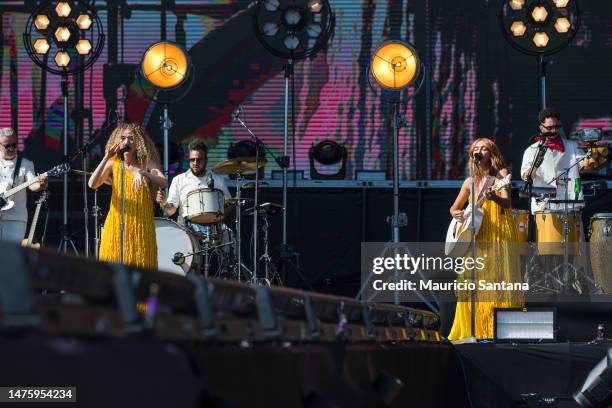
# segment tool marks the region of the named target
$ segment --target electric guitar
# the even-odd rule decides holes
[[[477,235],[482,223],[484,213],[482,206],[485,197],[484,193],[490,186],[495,179],[490,177],[485,183],[480,193],[474,210],[472,210],[472,203],[469,204],[464,211],[464,221],[459,221],[453,217],[447,231],[445,247],[445,253],[447,256],[458,257],[466,253],[472,239],[472,218],[474,219],[475,235]],[[511,184],[511,174],[498,181],[493,190],[498,192],[507,186]]]
[[[5,182],[0,182],[0,191],[2,191],[0,194],[0,212],[9,210],[14,207],[14,202],[9,198],[16,194],[22,190],[39,181],[39,177],[43,175],[47,175],[49,177],[53,177],[61,175],[68,171],[70,167],[67,163],[55,166],[53,168],[29,181],[23,183],[7,190],[8,184]]]
[[[33,243],[34,232],[35,233],[40,212],[42,205],[48,198],[49,193],[48,190],[44,190],[41,194],[40,198],[36,202],[37,205],[35,211],[30,228],[29,235],[28,233],[28,238],[22,241],[22,246],[36,249],[40,249],[40,243],[34,244]]]

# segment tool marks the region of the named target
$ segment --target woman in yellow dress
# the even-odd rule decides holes
[[[156,189],[167,187],[167,180],[159,168],[159,156],[152,141],[141,126],[135,124],[127,123],[118,126],[112,133],[106,145],[104,157],[91,176],[88,183],[90,188],[97,189],[108,179],[112,178],[112,192],[110,208],[104,224],[99,253],[99,261],[120,262],[121,245],[121,160],[118,154],[123,154],[125,163],[124,184],[125,235],[124,252],[124,264],[144,268],[157,269],[157,252],[153,205],[153,199]]]
[[[476,289],[480,280],[490,283],[521,283],[520,260],[512,244],[519,241],[511,207],[511,193],[509,185],[500,189],[496,188],[504,178],[508,178],[508,172],[503,156],[495,143],[487,138],[480,138],[471,143],[469,164],[470,176],[465,180],[457,197],[450,209],[451,216],[460,221],[464,219],[464,206],[471,200],[472,171],[475,154],[481,158],[476,161],[475,174],[476,198],[482,192],[483,200],[482,204],[483,218],[481,226],[476,236],[476,256],[485,258],[485,269],[475,271]],[[485,290],[475,292],[475,327],[474,334],[476,338],[494,338],[493,320],[495,308],[523,307],[524,293],[519,290]],[[459,292],[456,308],[455,317],[448,339],[453,340],[461,340],[471,337],[471,291]],[[489,184],[486,190],[482,191],[485,184]],[[465,256],[471,256],[471,251]]]

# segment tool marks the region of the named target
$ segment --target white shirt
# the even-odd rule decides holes
[[[25,182],[30,181],[36,177],[33,163],[23,157],[14,185],[12,181],[13,174],[17,159],[9,160],[0,159],[0,193]],[[14,201],[14,206],[10,210],[4,211],[0,215],[0,220],[21,221],[27,222],[28,218],[27,207],[27,189],[23,189],[8,199]]]
[[[186,210],[187,198],[188,193],[201,188],[207,188],[207,178],[210,173],[212,175],[214,183],[214,188],[222,191],[224,195],[225,199],[231,198],[231,196],[224,176],[208,170],[204,175],[197,177],[190,169],[174,177],[171,183],[168,194],[167,202],[178,208],[180,218],[182,218]]]
[[[558,176],[568,167],[575,163],[584,153],[578,146],[575,141],[562,138],[565,151],[562,152],[548,148],[545,153],[543,161],[539,168],[535,171],[533,187],[555,187],[557,191],[555,199],[565,199],[565,185],[562,184],[564,180],[558,180],[549,184],[550,180]],[[568,199],[584,199],[581,190],[577,198],[574,193],[575,180],[580,178],[579,170],[584,166],[582,159],[579,164],[573,167],[569,172],[569,178]],[[530,168],[537,153],[538,141],[527,148],[524,153],[521,169],[521,175],[524,175]],[[563,210],[563,204],[557,204],[549,203],[532,199],[532,212],[539,211],[546,209],[557,210]],[[583,204],[569,204],[568,209],[579,208],[584,206]]]

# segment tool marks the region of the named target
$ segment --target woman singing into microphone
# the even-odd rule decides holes
[[[123,154],[125,162],[124,187],[125,194],[124,203],[125,240],[124,245],[124,264],[132,266],[153,269],[157,269],[157,252],[153,205],[153,193],[159,188],[167,188],[167,180],[159,168],[159,156],[153,143],[140,125],[124,123],[118,126],[112,133],[106,145],[104,157],[88,181],[89,188],[96,189],[112,177],[112,192],[110,208],[103,229],[99,255],[99,261],[120,262],[121,244],[121,159],[118,155]]]
[[[503,182],[510,180],[503,156],[495,143],[487,138],[479,138],[472,143],[469,150],[469,162],[470,176],[465,180],[457,197],[450,209],[452,217],[463,223],[465,214],[463,207],[471,200],[472,175],[475,179],[475,190],[476,203],[481,196],[481,207],[484,213],[481,226],[476,236],[476,257],[484,257],[484,268],[475,270],[476,289],[480,283],[521,283],[519,258],[510,243],[517,243],[517,231],[511,207],[510,185]],[[477,338],[492,338],[494,334],[493,319],[494,308],[522,307],[523,291],[514,289],[507,290],[489,290],[477,291],[475,295],[475,328],[474,333]],[[458,299],[453,326],[449,335],[449,340],[461,340],[471,336],[471,292],[457,293]],[[471,174],[475,160],[475,174]],[[469,271],[465,276],[457,279],[469,278]],[[469,252],[464,256],[471,257],[473,253]]]

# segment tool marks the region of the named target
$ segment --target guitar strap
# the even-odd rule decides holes
[[[480,191],[477,200],[478,205],[479,205],[483,198],[486,191],[493,183],[495,179],[495,178],[489,175],[483,184],[483,186]]]
[[[17,156],[17,160],[15,166],[12,178],[12,186],[10,187],[14,187],[16,184],[16,179],[19,172],[20,166],[21,166],[22,158],[21,156]]]

